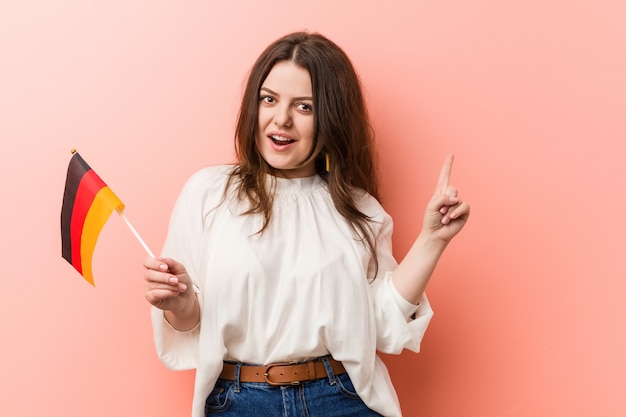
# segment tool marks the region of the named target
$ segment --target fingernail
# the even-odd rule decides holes
[[[173,276],[168,279],[168,281],[173,284],[179,283],[178,282],[178,278]]]
[[[159,269],[160,269],[164,271],[166,271],[168,268],[169,267],[165,264],[161,264],[159,265]]]
[[[450,217],[446,215],[442,217],[441,222],[443,224],[448,224],[450,220]]]
[[[186,285],[181,283],[179,286],[179,289],[183,292],[187,290],[187,286]]]

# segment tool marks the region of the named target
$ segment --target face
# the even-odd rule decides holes
[[[278,170],[280,176],[291,178],[311,176],[315,174],[315,154],[309,157],[313,148],[314,123],[312,86],[308,71],[290,62],[280,62],[274,66],[261,86],[259,94],[258,128],[256,138],[256,145],[262,157],[269,165]]]

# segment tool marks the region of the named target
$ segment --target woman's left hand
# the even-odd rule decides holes
[[[470,212],[470,207],[468,203],[459,199],[457,188],[449,184],[454,159],[454,155],[449,155],[446,159],[442,167],[435,192],[428,204],[425,212],[422,232],[447,244],[452,238],[458,234],[467,222]]]

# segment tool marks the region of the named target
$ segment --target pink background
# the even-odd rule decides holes
[[[309,29],[328,35],[348,52],[362,77],[378,137],[384,204],[396,220],[395,251],[400,258],[417,235],[423,210],[446,152],[457,154],[452,180],[474,207],[471,222],[448,250],[427,291],[436,312],[420,353],[386,357],[406,415],[435,417],[626,416],[626,272],[626,142],[626,3],[608,0],[552,1],[312,1],[44,1],[24,0],[0,3],[0,109],[1,239],[3,298],[0,309],[2,319],[0,416],[189,416],[193,374],[168,372],[156,359],[141,275],[144,251],[115,214],[103,229],[94,257],[95,289],[86,283],[60,256],[59,214],[70,149],[76,148],[127,205],[126,214],[154,251],[160,251],[173,202],[187,176],[204,165],[233,161],[232,130],[243,83],[252,61],[269,42],[292,30]]]

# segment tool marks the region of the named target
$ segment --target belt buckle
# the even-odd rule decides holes
[[[269,373],[271,368],[285,366],[290,366],[299,364],[299,361],[293,361],[291,362],[275,363],[266,366],[264,372],[264,377],[267,383],[271,386],[282,386],[299,385],[302,381],[279,382],[271,381],[269,378]]]

